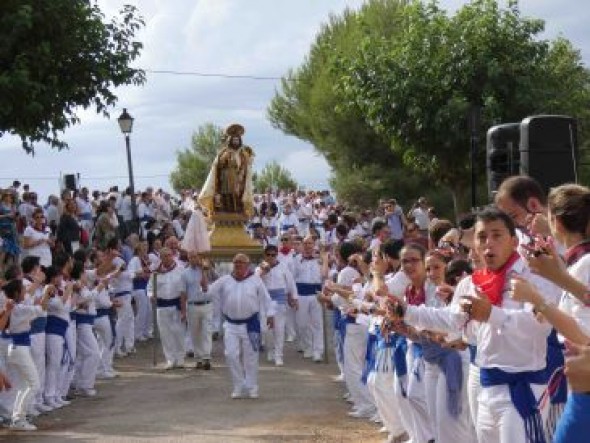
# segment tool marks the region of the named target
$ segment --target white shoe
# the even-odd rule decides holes
[[[115,357],[118,358],[123,358],[127,357],[128,354],[124,352],[120,351],[116,351],[118,352],[115,352]]]
[[[175,369],[183,369],[185,368],[185,364],[184,361],[180,361],[178,362],[174,362],[173,367]]]
[[[251,389],[248,394],[248,397],[251,399],[255,399],[259,398],[258,389]]]
[[[46,404],[53,409],[59,409],[63,407],[63,405],[55,399],[54,398],[46,400]]]
[[[137,352],[135,347],[132,348],[127,351],[127,355],[132,354],[136,354]]]
[[[33,431],[37,430],[37,427],[26,420],[22,419],[15,422],[12,422],[9,427],[14,430],[21,431]]]
[[[164,370],[170,370],[174,369],[175,366],[173,362],[167,362],[164,366]]]
[[[59,403],[63,405],[61,406],[67,406],[71,404],[71,401],[65,399],[60,397],[59,397],[55,400]]]
[[[372,421],[377,424],[382,424],[382,420],[380,416],[376,413],[369,419]]]
[[[345,375],[341,374],[337,376],[335,376],[333,377],[333,381],[336,382],[344,382],[344,376]]]
[[[36,418],[37,417],[41,415],[41,413],[40,411],[36,409],[37,408],[33,406],[31,407],[30,407],[27,413],[28,416]]]
[[[348,415],[354,418],[370,419],[373,415],[373,411],[359,409],[359,410],[352,411],[348,413]]]
[[[82,397],[94,397],[97,395],[97,391],[94,389],[80,389],[76,391],[76,394]]]
[[[378,432],[381,433],[389,433],[388,429],[384,426],[380,428]]]
[[[285,339],[286,342],[293,342],[295,341],[295,337],[291,336],[287,336]]]
[[[267,355],[267,362],[272,362],[274,361],[274,357],[272,353],[270,352],[268,352]]]
[[[284,363],[282,359],[278,358],[275,361],[275,366],[280,367],[284,366]]]
[[[239,391],[233,391],[231,395],[231,398],[234,399],[238,399],[242,398],[242,392],[241,390]]]
[[[321,354],[314,354],[313,356],[313,360],[315,363],[319,363],[323,362],[323,358]]]
[[[304,351],[303,356],[306,359],[311,359],[313,355],[311,352]]]
[[[36,409],[41,412],[44,413],[52,411],[53,409],[52,407],[45,403],[40,403],[36,405]]]

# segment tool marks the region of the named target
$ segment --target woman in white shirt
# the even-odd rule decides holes
[[[37,208],[33,211],[32,220],[32,224],[26,227],[23,236],[24,256],[34,256],[39,257],[41,266],[46,267],[50,266],[52,262],[52,257],[51,248],[55,245],[49,228],[45,223],[45,219],[43,211],[41,208]]]

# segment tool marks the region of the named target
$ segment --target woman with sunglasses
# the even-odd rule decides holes
[[[37,208],[33,211],[32,220],[32,224],[26,227],[23,236],[24,255],[38,257],[41,266],[46,267],[50,266],[52,262],[52,254],[51,249],[54,245],[54,241],[51,234],[50,230],[45,223],[45,217],[42,208]]]

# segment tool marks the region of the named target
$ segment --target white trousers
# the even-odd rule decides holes
[[[111,321],[109,316],[105,316],[95,317],[93,328],[96,335],[99,357],[97,372],[98,374],[103,375],[108,374],[113,372],[113,357],[114,351],[112,327],[111,326]]]
[[[286,306],[286,327],[285,332],[287,337],[294,340],[299,338],[296,321],[296,315],[297,311],[293,308],[289,306]]]
[[[136,310],[134,326],[134,331],[135,339],[145,339],[152,335],[152,306],[148,297],[145,289],[141,289],[132,291],[132,296],[136,306]]]
[[[283,359],[285,337],[287,326],[288,313],[291,309],[285,304],[276,304],[276,308],[274,316],[274,325],[272,329],[265,332],[265,344],[269,354],[273,356],[276,359]]]
[[[46,333],[41,333],[31,334],[31,355],[39,376],[39,386],[34,396],[32,403],[35,404],[43,404],[43,396],[45,385],[46,359]]]
[[[6,364],[8,356],[8,349],[12,342],[11,340],[2,338],[0,336],[0,369],[3,370],[13,386],[19,386],[21,383],[21,378],[18,372],[14,369]],[[0,415],[7,418],[11,418],[16,398],[17,388],[8,390],[0,391]]]
[[[410,437],[411,442],[417,441],[415,435],[413,427],[414,427],[414,423],[413,416],[407,395],[408,375],[399,376],[396,374],[394,368],[393,379],[393,390],[398,406],[398,410],[401,421],[403,427]]]
[[[37,371],[31,355],[31,351],[29,346],[18,346],[10,345],[8,349],[7,364],[19,375],[21,384],[16,389],[16,397],[13,408],[12,415],[12,420],[15,421],[26,419],[26,415],[29,405],[33,398],[39,387],[39,379]]]
[[[366,327],[356,324],[350,324],[346,325],[346,335],[344,343],[344,374],[346,385],[357,410],[366,410],[374,408],[374,404],[366,386],[361,379],[365,361],[367,340],[367,331]]]
[[[134,315],[131,303],[131,294],[125,294],[116,298],[123,304],[116,308],[117,318],[115,326],[116,334],[115,347],[115,351],[118,352],[128,351],[134,348],[134,342],[135,338],[134,325],[135,322]]]
[[[174,306],[169,307],[158,307],[156,312],[157,318],[157,323],[164,355],[168,364],[183,364],[185,355],[184,346],[184,328],[180,319],[180,311]]]
[[[46,334],[46,350],[47,359],[45,385],[45,390],[44,395],[47,400],[51,400],[55,399],[61,395],[61,383],[65,374],[69,361],[69,354],[65,355],[64,346],[65,340],[62,336],[55,334]]]
[[[324,352],[323,319],[322,320],[323,311],[321,306],[314,295],[310,296],[299,296],[299,308],[296,312],[297,328],[299,332],[299,343],[305,354],[312,355],[319,358]]]
[[[423,358],[415,362],[412,350],[413,344],[408,343],[408,351],[406,356],[408,371],[408,382],[407,397],[409,402],[413,425],[411,432],[413,437],[411,442],[422,443],[426,443],[434,438],[434,427],[428,409],[426,398],[426,389],[424,380],[425,372]]]
[[[480,380],[480,374],[479,367],[473,364],[469,364],[468,391],[468,396],[470,412],[472,423],[475,427],[478,419],[478,399],[479,393],[481,389]]]
[[[230,371],[233,385],[234,392],[240,392],[244,390],[258,390],[258,377],[259,353],[253,350],[247,331],[246,325],[236,325],[224,322],[224,350],[226,361]]]
[[[426,398],[429,412],[434,429],[435,437],[435,441],[442,443],[468,443],[476,441],[475,430],[472,424],[467,392],[469,364],[468,358],[463,358],[463,386],[461,396],[461,409],[459,415],[455,417],[449,413],[447,401],[448,399],[448,393],[446,377],[438,365],[426,362],[424,381],[426,392]]]
[[[211,358],[212,342],[212,333],[211,329],[212,317],[212,303],[202,305],[198,305],[188,304],[187,309],[187,320],[194,348],[195,357],[197,361],[210,360]]]
[[[77,389],[83,389],[88,390],[94,388],[100,357],[98,342],[94,334],[92,325],[88,324],[79,324],[77,327],[77,341],[76,372],[75,381]]]
[[[394,393],[394,378],[393,369],[391,366],[388,371],[372,371],[369,375],[367,381],[367,386],[373,397],[379,414],[385,426],[390,434],[397,436],[401,434],[405,431],[400,414],[400,406],[398,402],[398,398]]]
[[[64,365],[61,366],[61,371],[58,391],[58,395],[62,397],[66,397],[72,384],[75,373],[75,366],[77,351],[77,337],[76,339],[77,326],[75,320],[70,319],[68,329],[67,327],[65,338],[67,348],[69,353],[69,357]]]
[[[510,398],[509,389],[507,385],[494,386],[482,388],[478,397],[479,406],[478,407],[477,438],[480,443],[503,443],[526,442],[527,440],[523,421],[513,404]],[[547,385],[531,384],[532,390],[537,400],[538,400],[545,389]]]

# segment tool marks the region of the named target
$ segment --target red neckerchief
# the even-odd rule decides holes
[[[492,305],[501,307],[503,299],[502,293],[505,285],[506,275],[508,271],[520,257],[517,252],[513,252],[512,254],[503,266],[497,270],[482,269],[474,271],[472,275],[472,281],[477,288],[484,294],[485,294]]]
[[[291,252],[291,248],[287,246],[282,246],[280,249],[281,254],[286,255],[287,255]]]
[[[41,229],[37,229],[34,225],[31,225],[32,229],[33,229],[38,232],[44,233],[45,235],[46,231],[46,226],[44,225],[43,224]]]
[[[304,261],[315,260],[316,258],[316,257],[312,255],[308,256],[306,256],[302,254],[301,259],[302,263]]]
[[[175,260],[170,268],[164,266],[163,263],[161,263],[158,269],[158,273],[163,274],[167,273],[171,271],[175,268],[177,264]]]
[[[406,287],[405,294],[406,300],[408,305],[412,305],[417,306],[424,304],[426,300],[426,296],[424,286],[423,284],[420,288],[416,288],[411,284]]]
[[[565,261],[568,268],[574,265],[578,261],[586,254],[590,253],[590,240],[585,240],[570,248],[569,248],[565,254]]]
[[[253,275],[254,273],[251,271],[249,271],[247,275],[245,277],[241,278],[237,277],[232,271],[231,275],[237,282],[241,282],[247,279]]]

